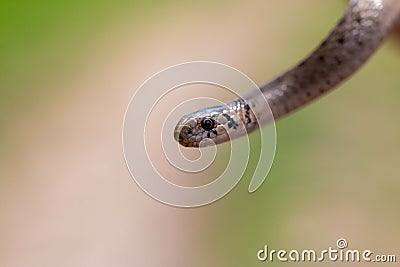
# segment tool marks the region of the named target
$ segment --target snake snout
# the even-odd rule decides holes
[[[183,125],[180,123],[178,123],[175,128],[174,131],[174,136],[175,140],[179,142],[182,138],[182,130],[184,126],[185,125]]]
[[[174,130],[174,136],[175,140],[179,142],[181,145],[185,146],[189,146],[189,138],[192,136],[193,132],[193,127],[194,127],[196,123],[194,123],[186,117],[183,117],[177,124]]]

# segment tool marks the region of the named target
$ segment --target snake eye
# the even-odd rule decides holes
[[[201,127],[205,130],[210,130],[214,128],[215,122],[214,120],[209,117],[204,118],[201,122]]]

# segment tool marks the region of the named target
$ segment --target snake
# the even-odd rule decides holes
[[[200,147],[203,140],[211,140],[216,145],[250,133],[256,129],[271,121],[271,119],[261,119],[265,110],[262,106],[268,104],[273,116],[269,116],[276,120],[283,117],[304,106],[335,88],[353,74],[369,59],[395,27],[400,26],[400,0],[350,0],[345,12],[326,38],[303,60],[294,66],[258,88],[247,93],[245,97],[241,97],[218,106],[209,107],[183,116],[176,125],[174,132],[174,138],[182,145],[186,147]],[[254,90],[260,90],[266,102],[260,101],[260,93]],[[245,131],[240,130],[239,124],[243,126]]]

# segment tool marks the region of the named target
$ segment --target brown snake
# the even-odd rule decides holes
[[[400,0],[351,0],[344,14],[335,27],[324,41],[305,59],[295,66],[259,88],[268,103],[275,119],[280,118],[304,106],[334,88],[340,83],[357,71],[377,49],[399,21],[400,13]],[[218,144],[251,132],[271,120],[262,118],[260,101],[255,93],[250,92],[245,97],[236,99],[223,105],[204,109],[187,115],[180,120],[175,130],[175,138],[181,145],[189,147],[198,147],[203,140],[210,139],[216,144]],[[237,132],[239,123],[245,126],[246,131]]]

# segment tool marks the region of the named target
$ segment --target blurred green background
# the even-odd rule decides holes
[[[346,237],[350,248],[370,249],[377,253],[395,254],[399,252],[400,218],[398,211],[400,184],[397,167],[400,157],[399,91],[400,47],[397,40],[389,40],[368,63],[365,67],[334,92],[276,124],[278,141],[275,161],[267,180],[255,194],[248,194],[249,173],[230,194],[210,206],[194,209],[178,209],[162,205],[147,196],[134,183],[126,170],[121,148],[121,129],[124,112],[134,91],[152,74],[170,65],[192,60],[210,60],[230,65],[242,71],[260,84],[297,62],[315,47],[339,18],[345,7],[344,1],[286,1],[205,1],[197,2],[175,1],[112,1],[1,1],[0,6],[0,222],[0,266],[260,266],[272,263],[260,263],[256,257],[257,251],[267,245],[275,249],[324,249],[335,245],[337,238]],[[256,162],[253,157],[250,170]]]

